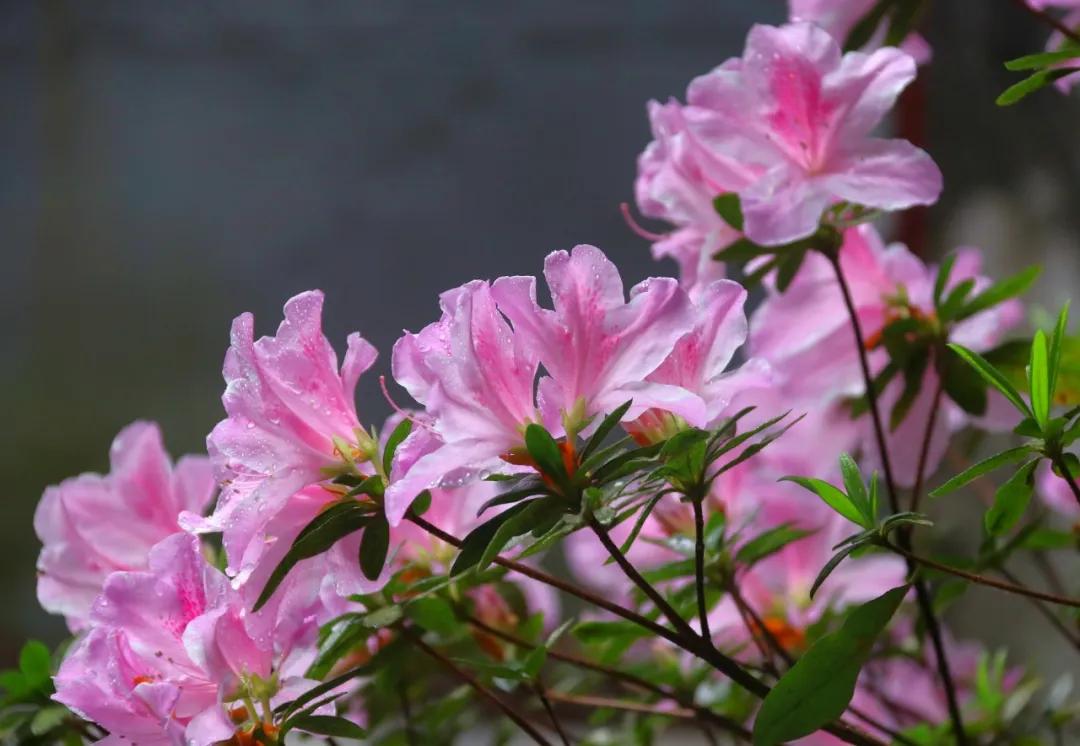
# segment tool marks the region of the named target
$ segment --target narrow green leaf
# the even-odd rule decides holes
[[[1049,390],[1048,395],[1051,403],[1055,402],[1055,397],[1061,362],[1063,342],[1066,337],[1070,304],[1066,302],[1059,314],[1053,333],[1050,340],[1048,366]]]
[[[503,524],[530,507],[533,501],[529,501],[514,505],[473,529],[463,540],[462,547],[451,568],[450,575],[455,577],[476,566],[480,561],[499,529]]]
[[[736,562],[746,566],[750,566],[763,559],[779,551],[790,544],[814,533],[814,531],[796,528],[792,523],[784,523],[763,532],[741,546],[735,557]]]
[[[844,51],[854,51],[860,49],[867,44],[877,32],[888,12],[892,6],[893,0],[877,0],[876,4],[853,26],[844,42]]]
[[[1041,274],[1041,267],[1036,265],[1029,267],[986,288],[969,301],[958,315],[956,320],[963,320],[1026,292]]]
[[[739,232],[743,231],[744,221],[739,195],[733,191],[716,196],[713,201],[713,206],[717,214],[730,226]]]
[[[359,562],[362,572],[368,580],[377,580],[382,572],[389,548],[390,530],[385,514],[380,513],[374,516],[363,532],[359,549]]]
[[[952,350],[946,348],[935,359],[936,368],[945,394],[968,413],[977,416],[984,416],[988,404],[986,384],[981,376]]]
[[[632,405],[632,400],[628,400],[614,410],[603,419],[582,450],[579,457],[580,461],[584,463],[589,457],[603,442],[610,432],[621,422],[623,417]]]
[[[997,106],[1007,106],[1015,104],[1027,96],[1050,85],[1060,78],[1075,73],[1079,68],[1056,68],[1039,70],[1029,77],[1007,88],[996,100]]]
[[[544,494],[548,491],[544,484],[538,479],[529,479],[526,486],[500,494],[484,502],[477,511],[477,516],[481,515],[491,508],[499,506],[518,502],[528,497],[540,494]]]
[[[525,444],[529,454],[543,472],[557,481],[566,479],[567,475],[561,451],[557,442],[543,426],[534,423],[527,426],[525,433]]]
[[[974,289],[975,281],[971,277],[957,283],[948,293],[943,300],[938,308],[938,312],[939,318],[943,321],[952,321],[962,310],[970,292]]]
[[[945,256],[938,270],[935,280],[934,293],[934,307],[940,310],[941,301],[956,259],[956,254],[953,252]]]
[[[1015,388],[1004,375],[978,354],[958,344],[951,343],[947,346],[956,353],[970,365],[992,386],[1005,396],[1023,416],[1032,416],[1032,412]]]
[[[852,610],[839,630],[818,640],[777,683],[765,698],[755,721],[753,735],[754,746],[772,746],[808,735],[827,723],[841,716],[850,702],[860,670],[868,659],[876,641],[902,602],[909,587],[902,585]]]
[[[845,493],[827,482],[816,478],[793,476],[788,476],[779,480],[793,482],[816,494],[827,504],[837,512],[850,521],[866,528],[870,528],[872,524],[868,525],[864,515]]]
[[[794,280],[805,259],[808,250],[797,250],[784,255],[777,269],[776,282],[776,288],[780,293],[784,293]]]
[[[531,532],[544,518],[555,505],[560,507],[557,500],[543,498],[526,502],[524,509],[516,513],[498,526],[490,541],[483,551],[477,564],[477,568],[481,570],[485,569],[495,557],[510,541],[517,537]],[[510,508],[505,512],[510,512],[514,508]]]
[[[764,255],[773,253],[775,248],[761,246],[745,238],[739,238],[724,248],[716,252],[713,256],[715,260],[724,262],[743,263]]]
[[[811,599],[815,596],[817,591],[824,582],[846,557],[865,543],[865,540],[856,540],[846,545],[831,557],[816,577],[811,587],[809,594]]]
[[[1031,406],[1034,417],[1039,424],[1041,428],[1045,429],[1049,416],[1049,391],[1048,348],[1046,336],[1042,330],[1037,330],[1034,336],[1031,347],[1031,354],[1028,373]]]
[[[343,717],[324,715],[306,715],[296,717],[289,722],[289,729],[321,735],[354,739],[359,740],[366,738],[367,734],[365,730],[351,721]]]
[[[624,555],[628,552],[639,534],[656,505],[664,496],[664,491],[651,496],[639,512],[631,531],[621,546],[620,550]]]
[[[392,472],[393,459],[400,444],[407,438],[411,431],[412,425],[412,421],[408,419],[403,419],[393,430],[387,440],[383,454],[383,465],[384,473],[388,475]]]
[[[984,521],[987,532],[994,536],[1002,534],[1016,524],[1026,510],[1034,489],[1033,474],[1039,459],[1034,459],[1023,466],[996,491],[994,504],[985,514]]]
[[[863,525],[869,526],[875,524],[877,516],[871,510],[870,499],[860,469],[848,453],[842,453],[839,458],[840,466],[845,489],[849,500],[853,503],[865,520]]]
[[[1080,48],[1076,47],[1027,55],[1005,62],[1005,68],[1012,71],[1020,71],[1044,68],[1069,59],[1080,58]]]
[[[1027,446],[1019,446],[1001,452],[982,460],[963,471],[929,493],[931,497],[940,497],[956,490],[974,480],[1006,464],[1021,460],[1027,455],[1031,453],[1031,448]]]
[[[276,566],[253,607],[253,611],[258,611],[269,599],[291,569],[299,562],[322,553],[327,550],[339,540],[367,525],[373,517],[369,507],[351,499],[347,499],[332,505],[317,516],[301,531],[282,560]]]

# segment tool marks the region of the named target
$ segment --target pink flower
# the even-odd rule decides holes
[[[307,486],[324,483],[331,475],[351,469],[354,463],[367,461],[373,454],[371,439],[358,422],[353,394],[359,376],[373,364],[377,351],[355,332],[348,337],[348,349],[339,373],[336,354],[321,330],[322,292],[312,290],[289,299],[277,336],[253,340],[253,316],[244,313],[233,322],[231,343],[223,368],[227,385],[223,400],[228,417],[216,426],[208,438],[208,448],[223,487],[215,513],[207,520],[185,515],[184,525],[192,531],[223,531],[231,574],[244,574],[253,568],[238,564],[253,536],[298,492]]]
[[[203,511],[213,496],[215,485],[208,460],[201,456],[184,456],[173,466],[165,450],[157,424],[136,421],[118,434],[110,450],[111,471],[108,475],[84,474],[46,489],[34,517],[34,528],[44,546],[38,560],[38,598],[45,610],[64,615],[73,632],[84,628],[92,605],[107,576],[115,570],[144,570],[151,546],[178,530],[177,518],[181,511]]]
[[[747,237],[763,245],[782,244],[808,236],[817,229],[822,212],[835,202],[844,201],[889,211],[935,202],[942,187],[941,173],[927,154],[906,141],[881,139],[869,136],[916,73],[912,57],[891,47],[868,54],[853,52],[842,55],[839,45],[825,30],[806,22],[777,27],[758,25],[751,29],[742,59],[732,60],[690,83],[687,102],[701,112],[688,119],[698,140],[708,149],[755,171],[755,177],[730,187],[741,196]]]
[[[629,421],[653,406],[677,414],[693,424],[704,424],[705,411],[701,399],[680,387],[648,380],[682,336],[691,331],[695,322],[693,308],[685,292],[671,278],[650,278],[632,288],[627,302],[618,269],[598,248],[581,244],[571,252],[559,251],[547,255],[544,272],[555,309],[543,309],[537,302],[535,277],[503,277],[496,281],[491,289],[501,311],[513,322],[515,333],[541,362],[547,374],[538,384],[539,408],[549,428],[563,422],[575,429],[590,417],[610,412],[631,399],[634,403],[623,419]]]
[[[729,280],[719,280],[700,290],[694,304],[695,325],[693,329],[679,340],[664,361],[645,378],[648,382],[679,387],[699,397],[705,404],[704,422],[711,426],[732,409],[733,402],[748,395],[751,389],[765,389],[773,383],[773,376],[767,363],[759,359],[751,360],[732,370],[727,370],[736,351],[745,342],[747,335],[747,320],[743,309],[747,294],[743,287]],[[641,442],[657,442],[671,436],[685,425],[677,415],[662,409],[649,409],[632,422],[625,424],[626,429]]]
[[[842,47],[855,26],[869,14],[876,4],[875,0],[789,0],[789,17],[792,22],[806,21],[814,23],[826,30]],[[932,54],[930,46],[922,36],[916,33],[910,33],[899,47],[912,56],[919,65],[929,63]],[[887,24],[883,20],[861,51],[872,51],[883,45],[887,32]]]
[[[824,257],[811,253],[789,288],[782,295],[770,289],[769,297],[756,311],[751,323],[751,353],[767,360],[786,380],[783,387],[794,400],[821,402],[863,395],[863,384],[853,330],[832,269]],[[866,225],[846,231],[839,258],[866,339],[871,345],[883,327],[901,314],[916,314],[927,318],[935,314],[932,296],[936,269],[926,265],[901,244],[884,245],[874,229]],[[930,367],[907,417],[889,435],[889,448],[898,481],[908,486],[913,483],[923,434],[936,386],[936,373]],[[1006,302],[954,325],[950,339],[980,352],[1000,343],[1003,333],[1020,321],[1022,309],[1017,301]],[[929,472],[941,461],[950,434],[974,420],[947,398],[941,414],[936,419],[929,455]],[[969,278],[976,280],[975,292],[985,288],[990,280],[980,275],[981,259],[976,249],[959,248],[947,288]],[[982,426],[994,428],[1008,424],[1004,402],[992,393],[986,415],[977,420]],[[902,381],[896,379],[887,387],[879,403],[886,416],[902,390]],[[875,349],[871,359],[875,370],[885,366],[884,351]]]
[[[648,102],[648,112],[654,138],[639,157],[635,193],[639,210],[648,217],[664,220],[674,225],[676,230],[666,235],[656,236],[652,249],[654,258],[671,257],[679,264],[682,284],[691,293],[723,275],[723,265],[712,259],[712,255],[727,246],[741,235],[717,214],[713,202],[716,196],[729,190],[731,184],[742,184],[751,176],[736,162],[729,162],[708,150],[694,136],[687,124],[686,117],[697,112],[672,100],[666,103]]]
[[[91,615],[92,629],[69,653],[55,678],[57,700],[110,731],[114,739],[143,743],[206,746],[231,739],[238,727],[229,714],[241,713],[240,723],[265,714],[247,712],[242,697],[276,703],[303,682],[296,678],[307,660],[300,643],[313,637],[314,627],[304,619],[281,619],[272,643],[260,643],[248,634],[242,605],[225,578],[203,559],[197,538],[177,533],[152,548],[146,572],[117,572],[109,577]]]
[[[529,423],[542,421],[555,436],[584,427],[588,420],[612,411],[630,399],[634,404],[623,418],[630,421],[651,407],[675,413],[692,424],[703,424],[706,410],[700,397],[678,386],[648,381],[648,377],[665,359],[678,340],[694,326],[694,313],[689,298],[671,278],[651,278],[632,288],[628,302],[617,269],[597,248],[579,245],[570,253],[561,250],[548,255],[544,267],[555,310],[542,309],[536,301],[536,282],[534,277],[502,277],[491,285],[477,280],[441,296],[443,318],[416,334],[408,334],[395,344],[393,364],[395,378],[426,410],[398,455],[386,497],[387,515],[395,525],[415,496],[426,488],[459,486],[494,471],[514,471],[503,457],[523,445],[523,432]],[[536,384],[538,364],[542,363],[547,374]]]
[[[415,497],[426,488],[459,486],[482,475],[510,467],[500,456],[521,444],[525,426],[539,419],[532,395],[537,368],[537,358],[498,312],[489,284],[476,280],[441,295],[442,318],[415,334],[408,333],[395,344],[393,355],[393,376],[426,411],[396,455],[394,469],[386,495],[386,511],[392,526],[398,524]]]

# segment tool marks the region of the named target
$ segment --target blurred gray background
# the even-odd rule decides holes
[[[202,448],[204,435],[220,417],[220,366],[232,317],[254,310],[261,332],[272,332],[286,297],[315,286],[328,292],[326,330],[335,343],[357,328],[383,351],[377,373],[389,373],[389,347],[403,328],[415,329],[435,318],[437,292],[475,277],[538,272],[546,252],[584,242],[597,243],[619,262],[628,283],[674,267],[656,264],[619,217],[618,203],[631,198],[636,156],[649,138],[645,100],[683,95],[687,81],[739,51],[750,23],[783,19],[784,3],[724,0],[485,2],[462,3],[373,0],[170,2],[44,0],[0,3],[0,86],[6,106],[0,122],[0,370],[3,581],[4,614],[0,615],[0,663],[9,663],[25,636],[59,640],[64,628],[35,605],[33,509],[44,486],[81,471],[106,469],[108,444],[117,430],[136,417],[160,421],[174,456]],[[1049,309],[1075,291],[1080,272],[1080,98],[1045,92],[1011,109],[997,109],[992,100],[1014,77],[1000,68],[1003,60],[1041,49],[1048,33],[1006,0],[938,1],[923,26],[937,57],[925,74],[925,111],[916,110],[916,131],[946,173],[946,194],[928,217],[927,254],[965,243],[986,248],[996,273],[1042,259],[1055,263],[1031,301]],[[1039,620],[1025,607],[976,593],[956,626],[1038,656]],[[371,375],[360,386],[361,417],[377,422],[387,411]]]

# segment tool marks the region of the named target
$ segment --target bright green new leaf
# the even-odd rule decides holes
[[[779,480],[794,482],[817,495],[837,512],[849,520],[865,528],[870,528],[873,524],[868,524],[865,516],[846,494],[834,486],[820,479],[794,476],[788,476]]]
[[[1066,337],[1070,304],[1066,302],[1059,315],[1050,341],[1048,365],[1049,391],[1049,399],[1052,405],[1054,403],[1061,362],[1063,343]]]
[[[1032,416],[1032,412],[1021,396],[1004,375],[978,354],[958,344],[951,343],[947,346],[956,353],[977,371],[987,382],[1001,393],[1025,416]]]
[[[1026,292],[1040,275],[1042,270],[1038,265],[1027,268],[1013,275],[991,285],[979,293],[968,302],[957,316],[957,320],[963,320]]]
[[[1012,477],[999,487],[995,494],[994,504],[985,514],[984,521],[987,532],[991,535],[1000,535],[1015,525],[1027,508],[1034,489],[1033,474],[1039,459],[1033,459],[1021,467]]]
[[[1048,348],[1046,336],[1042,330],[1037,330],[1034,336],[1031,348],[1028,375],[1031,405],[1034,417],[1041,427],[1045,429],[1049,416],[1049,391]]]
[[[383,455],[383,463],[384,473],[389,475],[392,469],[393,458],[400,444],[407,438],[411,431],[412,425],[412,421],[408,419],[403,419],[393,430],[387,440]]]
[[[853,503],[865,520],[859,524],[869,527],[875,524],[877,517],[872,509],[870,497],[868,493],[859,468],[853,459],[846,453],[842,453],[839,458],[843,481],[849,500]]]
[[[894,589],[852,610],[839,630],[818,640],[780,680],[767,695],[756,718],[753,734],[753,746],[771,746],[808,735],[843,714],[853,696],[856,680],[862,667],[871,654],[875,642],[898,608],[908,590],[908,585]]]
[[[289,730],[295,729],[314,734],[361,740],[366,738],[367,734],[365,730],[348,719],[336,716],[311,714],[297,717],[289,721]]]
[[[1078,68],[1045,68],[1039,70],[1029,77],[1007,88],[996,100],[997,106],[1007,106],[1015,104],[1027,96],[1052,84],[1059,79],[1076,72]]]
[[[1080,47],[1072,47],[1060,50],[1027,55],[1005,62],[1006,69],[1013,71],[1033,70],[1047,67],[1071,59],[1080,58]]]

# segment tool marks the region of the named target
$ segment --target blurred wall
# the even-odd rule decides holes
[[[783,19],[784,3],[699,0],[644,2],[451,3],[392,1],[83,2],[46,0],[0,4],[0,86],[6,106],[0,121],[0,223],[5,231],[0,266],[0,399],[5,417],[0,450],[5,505],[0,531],[5,560],[0,570],[8,611],[0,617],[0,659],[7,662],[27,634],[58,640],[63,625],[39,611],[34,598],[32,511],[44,486],[84,470],[104,470],[110,437],[133,418],[157,419],[174,454],[202,449],[204,435],[220,417],[220,367],[231,317],[254,310],[261,333],[273,330],[287,296],[315,286],[328,291],[326,330],[335,342],[357,328],[384,352],[376,373],[389,373],[389,349],[402,328],[415,329],[437,317],[436,293],[475,277],[538,272],[545,252],[587,241],[602,246],[620,263],[628,283],[674,267],[656,264],[619,218],[618,203],[631,198],[636,156],[648,139],[645,100],[683,95],[688,80],[738,51],[750,23]],[[937,58],[927,77],[926,139],[946,174],[947,194],[930,215],[930,248],[981,242],[999,267],[1019,266],[1050,252],[1063,269],[1050,274],[1039,300],[1049,308],[1076,287],[1080,157],[1078,102],[1047,92],[1004,112],[992,100],[1011,80],[999,62],[1041,48],[1046,33],[1003,0],[940,1],[926,27]],[[378,421],[387,411],[371,375],[361,384],[360,403],[367,420]]]

